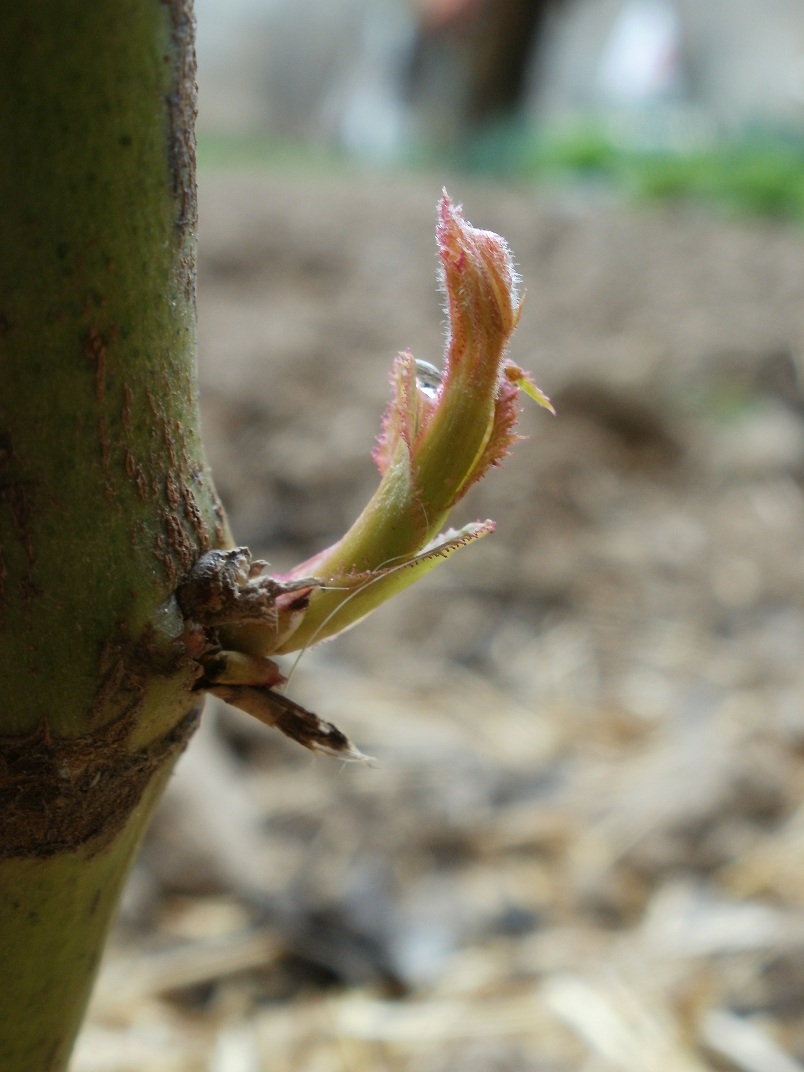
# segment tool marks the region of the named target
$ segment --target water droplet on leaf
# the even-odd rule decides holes
[[[443,378],[440,370],[428,362],[416,358],[416,381],[420,391],[429,399],[434,400],[442,383]]]

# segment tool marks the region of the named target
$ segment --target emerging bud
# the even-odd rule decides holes
[[[507,345],[520,316],[517,278],[508,246],[500,236],[471,227],[444,191],[440,205],[437,238],[450,329],[443,372],[405,352],[398,355],[391,372],[392,395],[373,456],[382,475],[378,489],[350,530],[334,545],[305,562],[280,581],[287,585],[312,576],[319,580],[302,609],[296,600],[292,623],[278,604],[273,620],[262,625],[248,624],[245,646],[229,630],[228,643],[267,655],[298,650],[345,630],[394,593],[401,590],[461,546],[493,530],[493,521],[479,522],[438,535],[450,510],[490,467],[499,464],[514,442],[520,389],[552,411],[550,403],[525,373],[506,358]]]

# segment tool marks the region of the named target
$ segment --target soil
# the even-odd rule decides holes
[[[556,403],[556,418],[533,406],[523,412],[523,443],[461,504],[456,522],[493,517],[499,527],[352,631],[304,655],[293,674],[288,694],[339,726],[377,765],[370,768],[317,759],[239,713],[211,707],[144,850],[74,1070],[147,1068],[236,1072],[262,1069],[503,1070],[790,1070],[804,1066],[804,522],[804,242],[800,231],[778,223],[725,218],[688,207],[636,208],[584,190],[551,193],[457,180],[450,190],[473,223],[508,237],[528,294],[511,353]],[[441,178],[346,174],[315,176],[219,173],[202,175],[199,316],[203,418],[210,459],[237,538],[281,572],[335,540],[356,516],[377,482],[370,454],[388,394],[387,374],[397,349],[438,364],[444,337],[433,234]]]

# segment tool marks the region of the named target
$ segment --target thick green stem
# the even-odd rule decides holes
[[[107,934],[128,869],[172,766],[164,763],[148,786],[118,836],[84,843],[74,850],[60,852],[42,859],[32,855],[8,857],[0,863],[0,918],[4,934],[0,952],[0,978],[3,982],[3,1000],[0,1012],[0,1060],[3,1070],[34,1072],[64,1069],[81,1022]]]
[[[194,24],[189,0],[100,0],[78,5],[56,0],[7,0],[0,23],[0,575],[0,1065],[4,1072],[54,1072],[64,1068],[123,878],[159,791],[195,723],[194,670],[173,591],[204,550],[230,542],[199,445],[195,361]]]

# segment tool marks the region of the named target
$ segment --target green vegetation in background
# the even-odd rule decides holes
[[[621,191],[634,198],[665,201],[678,200],[705,202],[748,214],[795,220],[804,219],[804,135],[759,131],[686,150],[667,148],[643,148],[611,136],[601,124],[585,124],[557,133],[535,136],[532,132],[503,127],[476,142],[465,155],[465,164],[470,171],[536,181],[552,185],[572,183]]]
[[[503,125],[457,152],[440,153],[418,146],[407,154],[406,160],[392,162],[395,173],[401,165],[413,170],[457,167],[467,173],[516,181],[533,181],[547,186],[566,185],[620,192],[633,199],[700,202],[742,213],[788,220],[804,220],[804,136],[761,131],[690,150],[648,149],[621,144],[600,125],[587,123],[563,132],[535,136],[532,129],[516,125]],[[360,163],[331,148],[282,142],[267,137],[202,135],[199,140],[199,162],[205,168],[231,166],[314,173],[349,173]]]
[[[239,133],[235,134],[198,133],[197,161],[200,168],[206,169],[227,168],[268,170],[278,172],[300,172],[312,175],[330,173],[347,173],[355,168],[358,162],[330,146],[289,141],[262,134]]]

